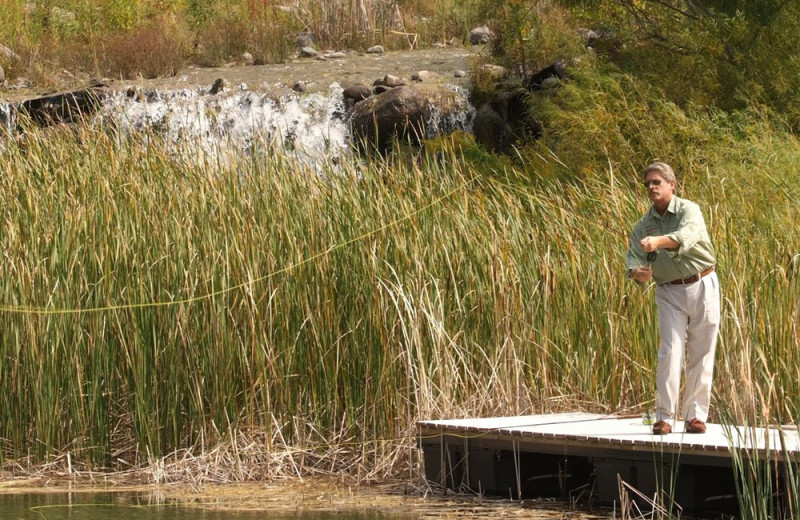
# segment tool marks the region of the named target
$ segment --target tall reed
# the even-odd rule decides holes
[[[652,404],[657,331],[652,293],[624,281],[622,261],[628,228],[647,207],[636,172],[609,168],[586,180],[537,180],[536,173],[495,164],[493,170],[466,158],[476,151],[452,146],[419,161],[356,161],[319,173],[269,150],[225,163],[186,158],[156,135],[122,137],[89,127],[73,132],[34,132],[6,143],[0,186],[2,310],[0,316],[0,444],[4,457],[33,464],[69,451],[72,462],[90,468],[127,468],[184,448],[196,454],[244,435],[263,434],[266,453],[278,443],[318,452],[331,444],[351,447],[320,465],[344,464],[367,477],[413,466],[413,427],[415,419],[572,410],[635,412]],[[799,211],[793,202],[798,141],[757,131],[740,142],[736,152],[711,154],[718,175],[705,168],[683,172],[683,192],[703,205],[719,255],[725,306],[714,403],[754,401],[765,420],[794,421],[796,402],[785,398],[797,390],[797,236],[788,232]],[[543,155],[550,168],[566,168]]]

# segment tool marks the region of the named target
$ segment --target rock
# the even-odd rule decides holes
[[[214,81],[208,92],[212,95],[215,95],[223,91],[226,85],[226,81],[222,78],[219,78]]]
[[[370,54],[383,54],[385,51],[384,47],[380,45],[376,45],[367,49],[367,53]]]
[[[425,135],[425,125],[430,113],[430,104],[420,90],[411,86],[400,86],[366,99],[355,104],[351,113],[350,128],[356,147],[362,150],[376,150],[383,154],[390,149],[393,139],[406,140],[416,143]]]
[[[466,77],[466,72],[463,70],[458,69],[460,70],[454,70],[454,77],[459,78]]]
[[[338,59],[345,58],[347,57],[347,53],[340,51],[335,51],[337,52],[332,52],[324,54],[325,57],[331,59]]]
[[[300,48],[309,47],[313,47],[314,42],[313,39],[313,33],[309,32],[302,32],[297,35],[295,41],[295,45]]]
[[[5,73],[3,68],[1,64],[0,67],[0,87],[1,87],[5,84],[6,76],[5,78]]]
[[[412,81],[421,82],[430,81],[434,80],[438,78],[438,74],[427,70],[423,70],[412,74],[411,79]]]
[[[483,64],[476,69],[476,74],[480,79],[480,81],[495,82],[501,81],[508,77],[509,73],[505,67],[493,64]]]
[[[94,113],[101,105],[108,93],[107,89],[103,87],[95,87],[79,90],[59,93],[37,98],[29,99],[19,104],[18,108],[19,112],[29,117],[31,121],[41,126],[47,126],[58,123],[73,123],[85,116]]]
[[[372,90],[369,86],[361,84],[357,84],[348,87],[343,90],[343,95],[344,99],[349,100],[356,102],[364,100],[372,95]]]
[[[313,58],[318,56],[319,54],[316,50],[311,47],[307,46],[302,48],[301,47],[300,54],[302,57]]]
[[[474,45],[485,44],[490,42],[494,37],[493,31],[486,26],[476,28],[472,29],[469,34],[469,38],[470,44]]]
[[[528,82],[528,90],[532,91],[536,91],[555,86],[560,84],[560,80],[567,76],[567,64],[562,60],[558,60],[549,66],[533,74]]]
[[[522,88],[511,91],[506,91],[496,94],[494,98],[480,106],[476,111],[473,123],[473,131],[476,141],[489,150],[495,152],[505,152],[523,136],[528,135],[534,138],[541,137],[542,129],[540,124],[530,115],[526,105],[527,92]]]
[[[385,87],[393,88],[401,86],[406,85],[406,82],[399,77],[389,74],[387,74],[383,79],[381,84],[387,86]]]
[[[292,90],[296,92],[300,92],[301,93],[306,91],[307,90],[307,86],[306,82],[302,81],[298,81],[292,86]]]
[[[250,52],[246,52],[242,54],[242,61],[245,65],[250,66],[254,65],[255,61],[253,56]]]
[[[0,56],[10,61],[20,61],[21,59],[19,55],[9,48],[5,46],[0,44]]]
[[[33,82],[27,78],[19,76],[7,87],[13,89],[25,89],[33,87]]]

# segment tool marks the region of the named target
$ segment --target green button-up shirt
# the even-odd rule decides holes
[[[673,196],[666,212],[661,216],[653,206],[635,225],[629,239],[629,247],[626,257],[626,264],[628,275],[633,268],[648,265],[646,252],[642,250],[639,241],[646,236],[666,236],[674,240],[680,245],[676,250],[659,249],[656,259],[652,264],[653,278],[658,285],[697,274],[716,264],[714,249],[709,236],[701,210],[697,204],[688,200]]]

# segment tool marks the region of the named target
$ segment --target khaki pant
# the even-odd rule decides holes
[[[695,283],[686,285],[661,285],[656,288],[660,341],[658,353],[656,408],[656,420],[671,421],[678,413],[677,407],[681,376],[684,366],[684,350],[686,354],[686,380],[681,411],[684,420],[695,418],[705,422],[708,416],[711,393],[716,344],[720,322],[720,298],[719,281],[715,271]]]

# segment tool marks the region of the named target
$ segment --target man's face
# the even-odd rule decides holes
[[[659,173],[655,171],[652,171],[647,173],[644,180],[644,184],[648,192],[648,195],[652,203],[656,205],[667,205],[671,200],[675,187],[675,183],[666,181],[661,177]]]

